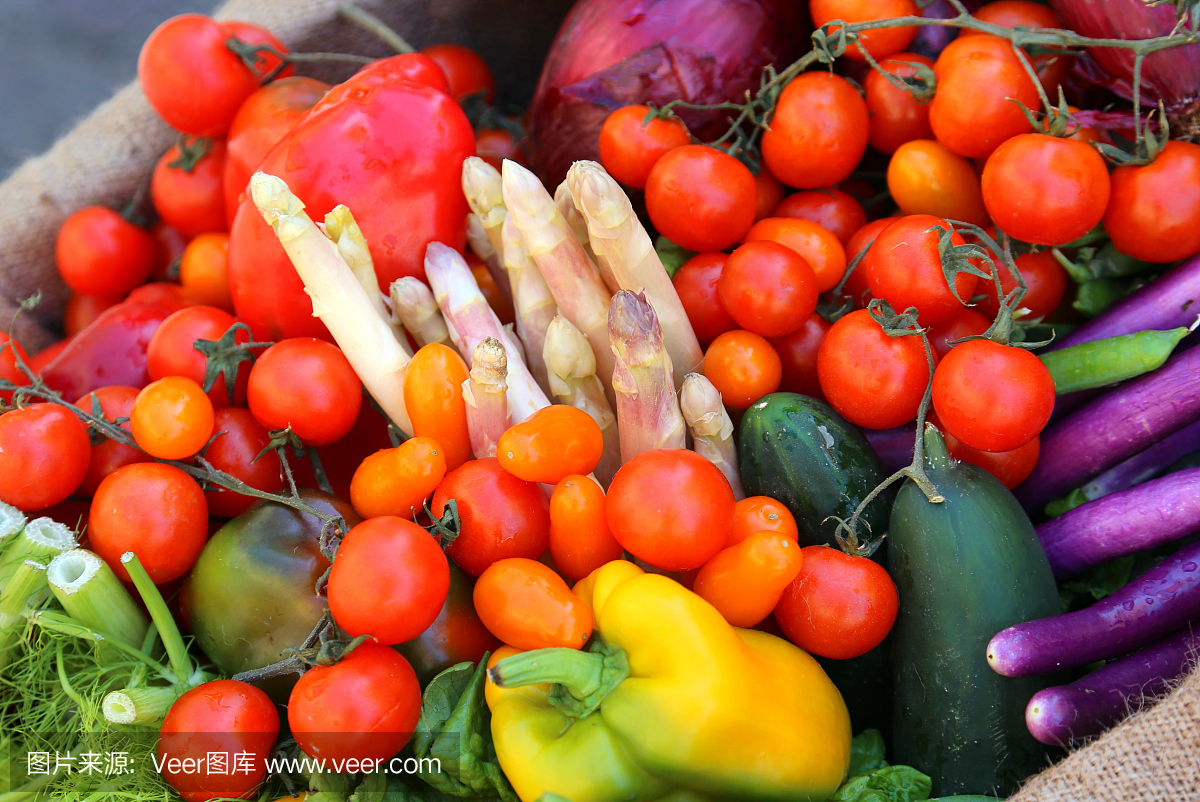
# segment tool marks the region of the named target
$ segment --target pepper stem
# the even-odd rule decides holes
[[[488,671],[489,679],[499,687],[516,687],[547,682],[555,684],[548,701],[565,715],[574,718],[583,718],[594,712],[608,695],[629,675],[630,671],[624,650],[605,641],[601,635],[595,634],[585,651],[562,648],[550,648],[528,651],[505,658]]]

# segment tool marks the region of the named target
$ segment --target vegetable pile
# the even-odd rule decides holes
[[[1172,688],[1200,646],[1200,352],[1200,166],[1194,73],[1200,35],[1192,3],[992,1],[812,0],[808,3],[579,0],[550,51],[528,115],[496,104],[494,78],[480,55],[452,43],[417,51],[379,20],[349,5],[339,12],[396,48],[391,58],[291,52],[265,29],[191,14],[168,19],[145,41],[137,69],[148,100],[179,137],[125,209],[80,208],[60,228],[55,258],[70,295],[61,341],[34,355],[0,334],[0,716],[7,798],[408,800],[864,802],[1004,797],[1053,760]],[[359,70],[333,87],[294,72],[327,59]]]

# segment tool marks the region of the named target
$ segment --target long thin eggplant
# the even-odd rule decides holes
[[[1113,304],[1095,318],[1081,325],[1069,334],[1047,346],[1045,352],[1096,340],[1152,329],[1168,329],[1191,325],[1200,313],[1200,273],[1200,255],[1192,257],[1135,292]]]
[[[1044,689],[1033,696],[1026,710],[1026,723],[1031,734],[1043,743],[1064,746],[1098,734],[1167,691],[1173,682],[1192,668],[1200,651],[1200,633],[1189,626],[1167,638],[1105,665],[1071,684]]]
[[[1014,492],[1026,509],[1038,509],[1122,461],[1200,419],[1200,349],[1191,349],[1173,357],[1160,369],[1120,386],[1045,430],[1041,436],[1041,453],[1034,471]]]
[[[1200,450],[1200,420],[1177,431],[1156,444],[1113,467],[1080,488],[1087,500],[1095,500],[1140,484],[1157,476],[1187,454]]]
[[[1037,527],[1037,532],[1056,578],[1074,575],[1091,566],[1179,539],[1200,530],[1200,468],[1192,468],[1160,478],[1082,505]]]
[[[1120,655],[1159,639],[1200,617],[1200,541],[1188,545],[1116,592],[1085,609],[1015,625],[999,632],[987,645],[987,662],[997,673],[1013,677],[1034,675],[1079,666]]]

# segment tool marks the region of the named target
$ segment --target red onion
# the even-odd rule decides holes
[[[1173,125],[1180,124],[1179,135],[1192,136],[1200,132],[1200,44],[1176,47],[1150,54],[1144,59],[1141,75],[1141,98],[1144,105],[1153,106],[1160,100],[1164,102]],[[1141,0],[1051,0],[1051,5],[1069,28],[1086,37],[1138,40],[1169,35],[1176,24],[1175,8],[1169,5],[1151,7]],[[1134,57],[1133,51],[1117,48],[1089,48],[1088,52],[1107,76],[1102,83],[1119,96],[1131,101]]]
[[[549,187],[559,184],[573,160],[598,158],[598,132],[608,112],[621,106],[651,101],[661,105],[677,98],[702,105],[742,99],[746,90],[757,88],[762,68],[772,62],[782,68],[809,46],[806,5],[787,0],[580,0],[567,16],[547,56],[531,108],[530,141],[534,168]],[[714,138],[723,132],[727,113],[683,111],[679,114],[697,137]]]

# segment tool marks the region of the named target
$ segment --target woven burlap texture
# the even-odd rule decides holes
[[[54,237],[65,216],[86,205],[101,204],[119,208],[132,196],[161,153],[171,145],[175,135],[155,116],[135,82],[119,91],[44,154],[25,163],[0,185],[0,324],[6,327],[18,300],[41,289],[45,301],[19,323],[18,336],[31,352],[54,339],[66,294],[54,267]],[[1129,720],[1030,780],[1012,802],[1180,802],[1200,799],[1200,671],[1164,701]],[[526,100],[536,79],[540,59],[569,5],[569,0],[391,0],[358,0],[357,4],[380,16],[417,46],[450,40],[477,48],[496,68],[500,98]],[[230,0],[215,15],[265,25],[293,50],[345,52],[381,57],[391,51],[371,36],[335,16],[339,0]],[[304,72],[330,81],[346,77],[352,68],[328,67]]]

